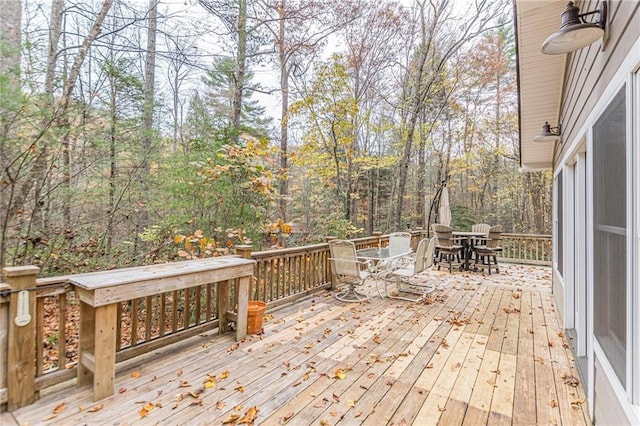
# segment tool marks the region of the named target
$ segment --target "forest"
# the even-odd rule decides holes
[[[424,227],[437,221],[436,196],[444,183],[449,190],[453,228],[468,229],[473,222],[503,224],[505,232],[550,234],[551,172],[519,170],[518,96],[511,0],[503,0],[207,0],[24,0],[5,2],[0,10],[0,265],[38,265],[43,276],[57,275],[228,254],[236,244],[251,244],[256,251],[321,242],[325,236],[354,237]]]

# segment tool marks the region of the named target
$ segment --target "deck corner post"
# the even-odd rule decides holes
[[[35,361],[34,357],[36,349],[36,302],[36,278],[41,268],[34,266],[3,267],[3,273],[11,289],[9,299],[8,336],[7,375],[7,409],[11,411],[32,403],[39,397],[35,387]]]
[[[251,258],[252,251],[253,247],[252,245],[236,245],[235,247],[236,253],[242,257],[243,258],[247,259]]]

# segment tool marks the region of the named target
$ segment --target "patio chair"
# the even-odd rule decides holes
[[[460,264],[460,257],[463,247],[462,245],[456,244],[452,234],[452,228],[448,226],[440,224],[433,224],[432,229],[437,239],[437,243],[436,247],[438,254],[437,269],[440,270],[440,263],[446,261],[449,266],[449,272],[452,272],[452,264],[455,259]]]
[[[478,269],[478,264],[480,261],[480,268],[486,268],[489,275],[491,275],[491,268],[494,267],[499,274],[499,267],[497,261],[497,253],[503,250],[500,244],[500,238],[503,228],[501,225],[497,225],[490,228],[487,234],[486,243],[483,245],[478,245],[474,247],[475,257],[474,271]],[[493,266],[491,261],[493,258]]]
[[[371,262],[366,262],[358,261],[356,254],[356,248],[353,242],[345,240],[333,240],[328,242],[330,250],[330,262],[333,273],[339,283],[346,284],[347,287],[335,295],[336,299],[347,302],[356,302],[368,300],[368,296],[358,291],[358,287],[361,287],[370,274],[368,270]]]
[[[472,232],[477,232],[488,233],[491,227],[491,225],[484,223],[480,223],[472,225]]]
[[[410,258],[408,263],[404,263],[397,268],[393,269],[390,273],[385,276],[385,290],[386,296],[391,298],[416,302],[422,299],[427,294],[435,290],[435,283],[423,283],[416,281],[411,281],[412,278],[428,269],[432,267],[434,263],[434,255],[436,243],[435,236],[430,239],[422,239],[418,245],[415,256]],[[395,283],[398,294],[388,292],[388,281]],[[416,299],[400,294],[405,293],[420,295]]]
[[[389,238],[388,249],[402,249],[411,250],[411,234],[407,232],[393,232],[389,234]]]
[[[393,232],[389,234],[388,247],[390,251],[396,251],[400,252],[403,251],[409,253],[411,252],[411,234],[407,232]],[[393,267],[394,261],[392,260],[382,260],[377,266],[378,269],[390,269]]]
[[[488,233],[491,227],[491,225],[484,223],[479,223],[472,225],[471,231],[486,234]],[[474,245],[482,245],[486,244],[486,240],[483,238],[476,238],[478,237],[474,238]]]

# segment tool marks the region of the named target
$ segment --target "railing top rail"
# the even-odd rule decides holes
[[[255,251],[251,253],[252,258],[275,257],[279,255],[285,254],[294,254],[302,252],[310,252],[327,249],[328,247],[328,243],[321,243],[319,244],[310,245],[299,247],[293,247],[271,250]]]
[[[510,233],[501,233],[502,237],[514,237],[524,239],[551,239],[553,235],[543,234],[530,234]]]

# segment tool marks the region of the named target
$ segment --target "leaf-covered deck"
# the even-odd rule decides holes
[[[115,395],[96,403],[92,401],[91,389],[68,386],[42,397],[37,403],[11,413],[18,424],[110,424],[234,424],[293,425],[472,424],[557,424],[574,425],[589,424],[585,400],[570,353],[556,315],[550,287],[550,269],[515,265],[502,265],[500,274],[429,272],[423,277],[438,280],[438,289],[428,297],[427,303],[414,303],[373,297],[369,303],[351,304],[336,301],[328,292],[276,310],[267,316],[263,333],[235,344],[233,333],[203,335],[117,366]],[[12,420],[5,412],[2,420]]]

